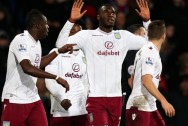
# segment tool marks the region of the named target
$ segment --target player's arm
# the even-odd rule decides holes
[[[131,50],[138,50],[144,45],[148,43],[148,41],[146,40],[147,39],[141,36],[135,35],[132,33],[128,31],[124,31],[125,35],[124,34],[125,38],[125,42],[124,40],[125,46],[126,47],[128,47],[130,51]]]
[[[151,21],[150,20],[150,11],[148,6],[147,1],[143,0],[136,0],[138,7],[138,9],[135,9],[140,18],[143,20],[143,23],[146,30],[146,32]],[[129,37],[129,41],[128,41],[130,46],[129,50],[136,50],[140,49],[143,45],[147,43],[147,35],[146,35],[144,40],[142,37],[133,35],[129,33],[127,33]]]
[[[143,20],[143,25],[146,30],[146,36],[147,38],[147,33],[149,24],[151,23],[150,16],[150,12],[147,1],[143,0],[136,0],[137,6],[138,4],[138,9],[135,9],[140,18]]]
[[[171,117],[175,115],[175,111],[173,107],[170,103],[168,103],[166,99],[160,92],[156,87],[153,82],[152,79],[152,75],[146,74],[148,75],[143,75],[142,78],[142,82],[144,86],[150,93],[151,94],[160,102],[167,116]]]
[[[128,75],[129,76],[127,81],[128,81],[128,84],[131,89],[133,88],[134,70],[135,69],[135,66],[132,67],[132,65],[129,66],[129,68],[128,68],[128,73],[129,75]],[[137,65],[134,63],[134,65]],[[134,61],[135,62],[135,61]]]
[[[72,52],[74,50],[73,47],[74,46],[77,44],[67,44],[62,47],[55,50],[46,56],[44,56],[41,58],[41,62],[40,67],[42,69],[46,67],[55,57],[56,59],[56,56],[60,53]]]
[[[139,10],[137,9],[135,9],[137,13],[145,23],[144,22],[144,27],[145,27],[147,31],[148,27],[148,26],[151,21],[150,20],[150,13],[148,5],[146,1],[144,0],[136,0],[137,4],[139,8]],[[128,31],[125,35],[127,39],[128,44],[129,43],[128,45],[130,45],[129,48],[129,50],[136,50],[140,49],[143,45],[147,43],[147,35],[144,40],[143,37],[138,36],[133,34],[129,32]]]
[[[133,79],[134,75],[131,75],[128,79],[128,84],[132,90],[133,87]]]
[[[87,30],[82,30],[73,35],[68,38],[67,43],[68,44],[76,44],[76,46],[74,46],[74,50],[82,49],[83,51],[85,49],[86,43],[89,41],[87,39],[89,35],[89,31]]]
[[[67,40],[68,40],[68,37],[72,28],[74,24],[74,23],[69,22],[71,21],[67,21],[60,32],[56,42],[56,47],[59,48],[66,44]]]
[[[66,92],[67,91],[69,90],[69,86],[67,82],[63,79],[59,77],[56,75],[49,73],[37,68],[38,67],[34,67],[30,62],[31,61],[27,59],[23,59],[20,63],[21,66],[24,72],[25,73],[32,76],[40,78],[47,78],[56,80],[57,83],[61,85],[65,88],[66,88]]]
[[[63,90],[61,86],[58,84],[57,83],[55,80],[49,79],[45,79],[46,88],[47,88],[50,93],[59,103],[59,105],[60,103],[62,107],[66,110],[68,110],[68,108],[72,105],[69,99],[68,99],[63,95],[65,95],[64,91],[61,90]]]
[[[45,78],[54,79],[60,84],[66,88],[66,90],[69,90],[69,86],[68,83],[61,78],[56,75],[48,73],[32,65],[30,61],[30,57],[29,52],[30,54],[29,47],[25,41],[26,40],[20,39],[18,39],[13,45],[13,46],[10,51],[14,54],[24,73],[25,73],[32,76],[40,78]],[[22,47],[21,49],[17,47]]]
[[[89,83],[87,73],[85,73],[82,78],[82,81],[84,85],[84,89],[85,93],[84,93],[87,98],[89,91]]]
[[[150,11],[148,6],[147,1],[143,0],[136,0],[138,7],[138,9],[135,9],[140,18],[143,20],[143,23],[146,30],[146,32],[151,21],[150,20]],[[140,49],[143,45],[147,43],[147,35],[146,35],[144,40],[142,37],[133,35],[129,33],[127,33],[127,36],[131,36],[127,38],[130,39],[126,42],[129,42],[130,47],[129,50],[136,50]]]
[[[150,94],[154,96],[161,104],[167,116],[171,117],[175,115],[175,111],[173,107],[170,103],[168,103],[164,96],[163,96],[153,82],[153,78],[155,77],[151,76],[154,74],[156,58],[155,59],[155,54],[150,50],[146,50],[142,52],[142,55],[140,61],[141,59],[141,65],[142,63],[141,67],[142,83],[144,87],[148,90]],[[143,54],[144,53],[146,54]]]
[[[57,83],[55,80],[49,79],[45,79],[46,88],[47,88],[50,93],[62,106],[65,110],[69,110],[67,109],[72,105],[69,99],[66,99],[65,95],[66,95],[61,86],[58,84]],[[58,61],[60,57],[55,58],[48,66],[47,64],[47,67],[45,68],[45,72],[46,71],[50,73],[57,74],[55,75],[60,75],[60,72],[59,71],[61,66],[59,66]]]
[[[86,12],[86,9],[85,11],[81,13],[81,10],[84,4],[85,3],[81,1],[83,0],[76,0],[73,5],[72,7],[71,14],[69,19],[65,24],[59,34],[58,38],[56,42],[56,47],[60,48],[61,47],[66,44],[68,37],[72,28],[74,24],[77,20],[81,19]]]

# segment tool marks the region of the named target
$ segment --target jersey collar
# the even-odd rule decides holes
[[[113,33],[113,29],[111,32],[107,33],[103,31],[99,28],[96,29],[103,34],[109,35]]]
[[[38,40],[37,42],[29,33],[28,30],[24,30],[24,34],[29,36],[34,43],[37,44]]]
[[[152,43],[154,42],[149,41],[152,46],[159,52],[159,49]]]

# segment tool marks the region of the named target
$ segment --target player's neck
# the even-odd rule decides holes
[[[159,51],[160,51],[162,43],[160,40],[150,40],[157,48]]]
[[[33,30],[28,30],[29,34],[35,39],[36,43],[39,39],[36,33],[37,32],[31,31]]]
[[[101,26],[99,26],[99,29],[102,31],[107,33],[112,32],[113,28],[114,27],[109,28]]]

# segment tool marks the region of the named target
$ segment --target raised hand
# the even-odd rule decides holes
[[[73,49],[73,46],[76,46],[78,44],[67,44],[65,45],[57,50],[59,51],[57,52],[61,53],[65,53],[69,52],[72,53],[73,51],[77,51],[77,49]]]
[[[69,99],[65,99],[61,102],[61,106],[66,110],[68,110],[72,104],[71,103]]]
[[[146,21],[150,20],[150,11],[146,0],[136,0],[137,4],[139,8],[139,10],[137,9],[135,9],[137,13],[142,19],[142,20],[146,22]]]
[[[60,77],[56,80],[57,83],[63,86],[66,90],[65,92],[69,91],[69,86],[68,82]]]
[[[74,4],[73,4],[71,12],[71,17],[70,15],[69,21],[73,23],[75,22],[81,18],[82,18],[82,16],[88,11],[86,10],[81,13],[81,10],[84,4],[85,3],[81,0],[75,0]]]

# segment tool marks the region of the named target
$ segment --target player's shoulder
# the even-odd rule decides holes
[[[123,30],[113,30],[113,33],[115,33],[125,34],[129,31]]]
[[[21,42],[27,42],[24,40],[28,38],[28,34],[22,33],[18,34],[14,37],[14,38],[12,42],[18,41]]]
[[[126,30],[113,30],[114,32],[118,32],[122,34],[132,34],[132,33]]]
[[[25,37],[23,33],[16,35],[14,39],[12,40],[16,41],[19,40],[23,40]]]
[[[26,30],[24,30],[24,32],[17,35],[16,36],[17,39],[22,39],[29,38],[29,32]]]
[[[145,45],[141,48],[143,56],[144,55],[158,55],[158,51],[157,51],[155,46],[154,48],[154,46],[150,41],[149,43]]]
[[[85,35],[89,34],[92,30],[82,30],[77,33],[78,34]]]
[[[26,44],[26,40],[24,39],[27,37],[23,36],[23,33],[16,35],[12,41],[11,40],[10,47],[14,47],[20,44],[24,44],[25,45]]]
[[[90,32],[90,30],[82,30],[80,31],[75,34],[71,36],[68,37],[70,38],[80,37],[83,38],[87,38],[87,37]]]
[[[133,34],[130,32],[126,30],[113,30],[113,32],[116,38],[116,36],[127,36],[124,38],[128,38],[132,36]]]

